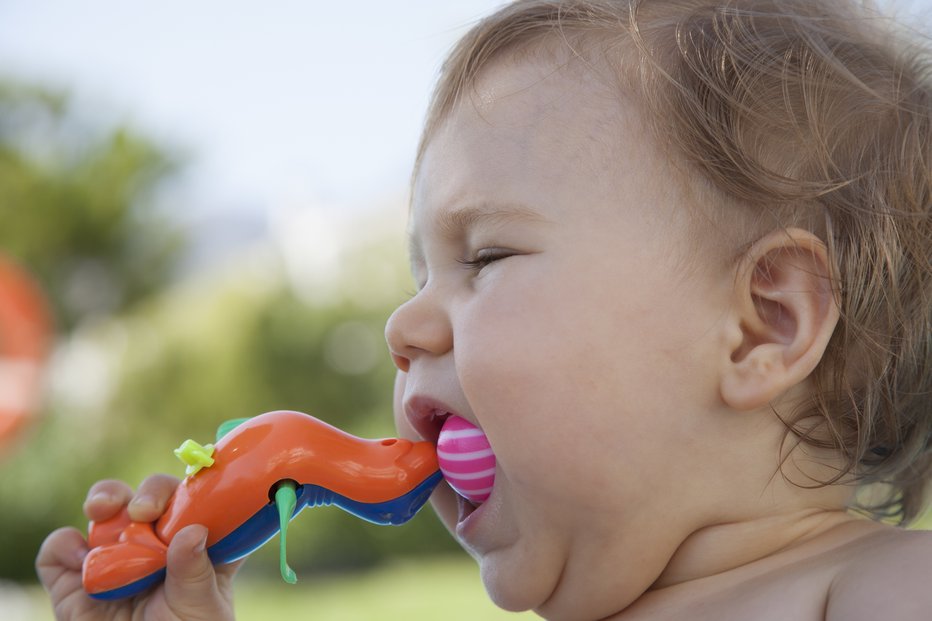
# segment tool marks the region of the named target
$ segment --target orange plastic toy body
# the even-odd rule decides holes
[[[84,562],[83,580],[86,593],[101,599],[115,599],[136,594],[164,577],[167,544],[179,530],[193,523],[208,527],[208,553],[214,563],[230,562],[246,556],[274,536],[279,531],[279,516],[271,499],[278,484],[287,480],[297,484],[297,503],[292,518],[306,506],[334,504],[359,517],[380,524],[400,524],[411,518],[422,507],[441,478],[434,446],[428,442],[413,442],[402,439],[369,440],[357,438],[304,413],[276,410],[247,420],[219,439],[212,454],[213,464],[187,477],[175,491],[162,517],[156,523],[132,523],[125,512],[106,522],[90,523],[88,540],[91,550]]]

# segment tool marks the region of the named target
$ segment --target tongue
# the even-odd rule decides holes
[[[496,460],[486,436],[479,428],[462,418],[454,415],[449,417],[444,423],[439,435],[437,446],[440,469],[448,483],[455,491],[473,504],[480,504],[489,498],[494,482]]]

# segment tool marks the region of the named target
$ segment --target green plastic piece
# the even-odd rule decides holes
[[[223,437],[235,428],[250,419],[248,416],[244,418],[230,419],[220,424],[216,432],[216,437],[215,441],[219,441]]]
[[[275,503],[278,510],[280,521],[280,569],[283,580],[290,584],[295,584],[297,580],[295,572],[288,566],[286,558],[286,545],[287,527],[294,513],[297,501],[296,496],[296,486],[294,482],[290,481],[281,481],[275,493]]]
[[[214,447],[211,443],[203,446],[191,439],[184,441],[180,447],[174,450],[174,454],[184,463],[187,465],[186,471],[186,475],[190,476],[195,474],[203,468],[212,466],[215,462],[212,456],[214,452]]]

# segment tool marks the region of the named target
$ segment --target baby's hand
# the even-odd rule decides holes
[[[41,582],[51,597],[56,620],[102,620],[132,618],[143,618],[153,620],[218,620],[234,618],[232,602],[232,579],[241,562],[213,567],[204,548],[208,531],[203,526],[191,525],[179,531],[169,545],[167,557],[167,575],[164,582],[136,597],[113,601],[101,601],[90,598],[82,588],[82,563],[89,549],[84,536],[75,528],[61,528],[50,534],[42,544],[36,560],[36,569]],[[134,496],[132,489],[123,482],[107,480],[92,485],[83,510],[90,520],[102,521],[117,515],[125,506],[134,521],[149,522],[156,520],[164,511],[168,500],[179,483],[178,479],[165,475],[156,475],[145,479]]]

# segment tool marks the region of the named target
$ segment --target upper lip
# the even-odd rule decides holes
[[[407,420],[416,433],[426,440],[436,443],[438,439],[443,421],[450,415],[457,414],[449,405],[433,397],[422,395],[414,395],[404,400],[404,412]]]

